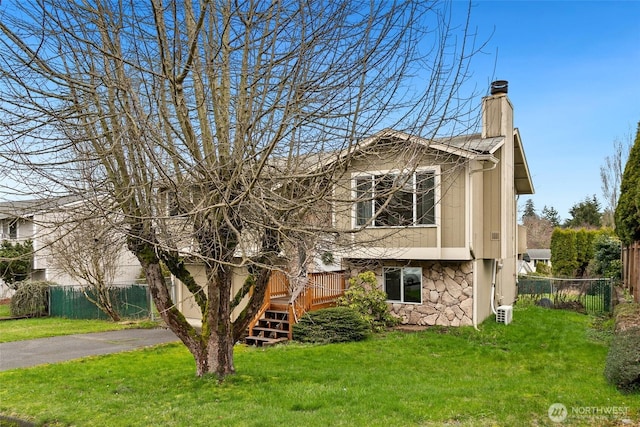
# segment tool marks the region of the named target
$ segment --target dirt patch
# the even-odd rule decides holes
[[[616,306],[614,313],[615,321],[615,331],[618,332],[626,330],[630,328],[640,327],[640,304],[632,303],[624,303]]]
[[[571,310],[584,314],[586,314],[586,310],[583,304],[579,301],[560,301],[555,303],[554,308],[558,309],[562,309]]]

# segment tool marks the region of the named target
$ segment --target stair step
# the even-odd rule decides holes
[[[264,314],[266,317],[271,316],[275,318],[281,317],[280,318],[288,317],[289,312],[288,311],[278,310],[266,310]]]
[[[258,323],[253,327],[254,335],[245,337],[245,343],[249,345],[262,346],[272,345],[281,342],[288,341],[290,323],[288,319],[289,313],[287,305],[278,305],[265,311],[262,318],[258,320]],[[270,337],[263,335],[270,335]]]
[[[289,321],[285,319],[269,319],[261,318],[263,319],[259,319],[259,323],[266,324],[271,324],[288,325],[289,323]]]
[[[289,331],[288,330],[272,328],[267,327],[255,326],[254,328],[253,326],[253,331],[271,332],[280,333],[287,333],[287,335]]]
[[[244,339],[246,344],[251,345],[251,341],[253,341],[253,344],[257,346],[266,346],[288,341],[288,336],[287,338],[283,337],[279,338],[269,338],[253,336],[248,336]]]

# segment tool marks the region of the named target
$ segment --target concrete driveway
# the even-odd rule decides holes
[[[132,329],[107,332],[71,335],[22,341],[0,343],[0,371],[65,361],[95,355],[100,355],[132,350],[179,340],[169,329],[155,328],[157,329]]]

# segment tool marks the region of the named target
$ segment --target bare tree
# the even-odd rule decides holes
[[[53,224],[53,231],[44,236],[43,242],[51,258],[51,266],[56,268],[63,272],[82,286],[82,291],[86,298],[114,321],[120,321],[121,317],[116,302],[112,298],[112,290],[123,250],[126,250],[124,235],[112,229],[111,224],[102,216],[91,216],[84,218],[77,213],[73,216],[68,212],[64,212],[64,217],[57,219]]]
[[[284,264],[301,266],[316,242],[336,240],[341,232],[329,221],[335,185],[340,181],[361,139],[387,126],[429,139],[446,132],[461,133],[478,118],[470,101],[475,94],[463,95],[459,91],[468,74],[469,60],[477,49],[467,21],[454,25],[449,4],[436,2],[306,1],[259,2],[207,1],[87,2],[39,0],[6,6],[0,19],[0,99],[0,129],[5,161],[39,179],[34,188],[82,195],[100,205],[103,212],[118,212],[122,218],[119,227],[142,266],[155,303],[165,321],[194,355],[197,375],[212,373],[221,378],[234,372],[233,346],[262,302],[270,271]],[[190,289],[202,313],[202,331],[194,329],[177,309],[161,275],[161,262]],[[232,296],[232,271],[238,267],[248,267],[254,280]],[[206,283],[200,287],[184,264],[187,259],[196,259],[206,267]],[[231,311],[244,293],[252,297],[235,321],[230,320]],[[394,200],[391,189],[402,188],[403,182],[391,186],[387,203]]]
[[[523,216],[523,225],[526,226],[527,236],[527,247],[533,249],[545,249],[550,248],[551,238],[554,228],[553,222],[543,217],[533,216]]]
[[[631,129],[623,138],[616,138],[613,142],[613,154],[605,157],[604,164],[600,166],[601,186],[606,205],[604,208],[603,221],[603,225],[607,226],[614,227],[614,221],[613,214],[617,205],[622,177],[627,159],[634,140],[634,135]]]

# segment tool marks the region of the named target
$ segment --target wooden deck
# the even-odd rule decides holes
[[[298,285],[294,287],[285,273],[278,271],[273,271],[267,286],[264,303],[259,311],[250,324],[245,342],[257,345],[268,345],[292,339],[293,326],[304,313],[336,305],[337,298],[345,294],[346,282],[344,272],[318,273],[310,273],[303,280],[298,279]]]

